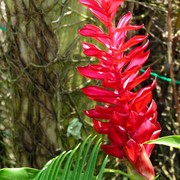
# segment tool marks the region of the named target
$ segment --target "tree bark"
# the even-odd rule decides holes
[[[56,4],[54,0],[43,1],[39,0],[11,0],[5,1],[7,17],[8,30],[7,35],[8,45],[8,49],[5,53],[5,65],[8,67],[11,78],[12,97],[13,101],[11,105],[13,130],[13,140],[15,151],[15,157],[17,162],[16,166],[22,166],[41,167],[45,162],[56,154],[56,147],[61,147],[61,142],[59,136],[59,130],[57,124],[57,115],[55,106],[56,102],[57,75],[54,71],[54,67],[56,66],[58,48],[56,35],[53,32],[53,28],[51,25],[51,19],[54,15],[52,11]]]

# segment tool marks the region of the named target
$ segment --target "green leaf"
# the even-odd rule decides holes
[[[84,142],[81,147],[82,147],[82,150],[81,149],[79,150],[83,152],[82,153],[82,155],[80,156],[78,156],[77,161],[81,161],[80,162],[78,169],[75,171],[76,175],[73,180],[80,180],[84,177],[82,177],[83,173],[83,168],[86,162],[87,157],[89,150],[90,152],[90,147],[91,147],[94,140],[95,140],[96,136],[95,136],[89,140],[89,143],[85,144]],[[83,146],[86,145],[86,147]],[[86,138],[87,139],[90,137]]]
[[[86,144],[87,144],[87,142],[90,137],[89,135],[84,141],[81,146],[79,150],[75,166],[74,167],[74,171],[73,171],[71,179],[73,180],[77,180],[75,179],[79,178],[80,174],[82,173],[83,165],[84,164],[83,161],[85,162],[86,156],[88,154],[84,154],[86,153],[82,150],[84,149]],[[89,147],[86,148],[87,153],[88,151],[90,146],[93,141],[95,137],[94,135],[94,138],[93,137],[91,142],[89,142]],[[80,158],[83,157],[83,159]]]
[[[88,162],[85,172],[83,179],[90,180],[92,180],[94,171],[97,158],[97,156],[99,151],[100,145],[100,140],[101,142],[100,138],[95,145],[93,149],[89,159]]]
[[[53,159],[53,162],[50,161],[47,165],[46,169],[48,170],[44,171],[44,173],[42,179],[44,178],[44,180],[53,180],[53,178],[56,179],[58,175],[58,171],[57,170],[61,165],[66,156],[70,153],[70,151],[68,152],[64,152],[60,154],[60,155]]]
[[[107,161],[108,157],[108,154],[104,160],[99,173],[97,179],[97,180],[101,180],[103,177],[103,175]]]
[[[60,169],[61,165],[66,157],[67,155],[71,153],[71,151],[67,151],[69,152],[64,152],[58,156],[54,158],[47,162],[43,168],[34,179],[35,180],[53,180],[57,178],[59,173],[60,173]]]
[[[46,164],[40,172],[34,178],[34,180],[55,180],[53,179],[67,180],[71,179],[72,180],[95,180],[97,176],[94,176],[95,172],[96,163],[98,155],[101,142],[98,140],[92,148],[92,143],[93,143],[96,137],[90,138],[90,136],[88,136],[81,145],[76,146],[72,151],[66,152],[54,158],[47,163]],[[98,176],[98,180],[101,180],[104,170],[106,164],[107,158],[106,158],[100,168],[100,171]]]
[[[79,146],[79,145],[75,147],[70,154],[66,162],[65,166],[63,170],[63,174],[62,175],[61,180],[65,180],[69,178],[66,177],[68,177],[70,170],[73,158],[74,155]]]
[[[39,171],[39,170],[31,168],[23,167],[25,168],[6,168],[0,169],[0,179],[3,180],[29,180],[33,178]]]
[[[85,139],[83,143],[75,147],[72,151],[64,152],[63,153],[47,162],[41,170],[34,169],[32,168],[8,168],[0,169],[0,180],[57,180],[55,179],[64,180],[94,180],[98,178],[98,180],[101,180],[103,175],[107,159],[107,156],[104,160],[101,167],[98,169],[100,169],[99,173],[97,177],[95,175],[96,162],[97,162],[99,150],[101,142],[100,139],[94,144],[95,136],[91,138],[90,139],[90,136]]]
[[[173,135],[171,136],[167,136],[163,137],[153,140],[151,140],[144,143],[146,144],[159,144],[169,146],[180,149],[180,135]]]

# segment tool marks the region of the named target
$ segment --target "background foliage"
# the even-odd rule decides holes
[[[76,67],[95,60],[83,56],[80,43],[86,39],[78,35],[77,30],[86,23],[91,23],[99,25],[99,21],[94,18],[87,10],[74,0],[61,0],[57,1],[51,0],[0,0],[0,78],[0,167],[15,167],[26,166],[40,168],[51,158],[66,150],[72,149],[87,136],[94,133],[90,119],[84,116],[82,111],[93,106],[93,102],[91,102],[81,93],[80,88],[95,82],[88,81],[82,78],[76,71]],[[133,12],[133,17],[132,24],[140,24],[144,23],[144,29],[140,31],[128,33],[129,38],[135,33],[144,34],[149,33],[151,55],[144,69],[150,66],[153,72],[161,76],[172,78],[172,83],[166,82],[165,80],[157,79],[157,86],[153,93],[158,106],[158,119],[161,124],[163,130],[161,136],[179,134],[180,124],[180,85],[176,84],[174,80],[180,80],[180,2],[176,0],[143,0],[139,1],[127,0],[119,10],[116,17],[117,22],[122,15],[129,11]],[[179,159],[180,153],[178,150],[162,146],[157,146],[154,150],[151,158],[157,174],[159,174],[162,180],[172,180],[179,179],[180,169]],[[119,163],[117,159],[112,158],[107,162],[107,167],[125,169]],[[102,152],[99,159],[100,164],[105,155]],[[152,76],[144,85],[150,83],[154,77]],[[113,177],[106,174],[106,180]],[[116,179],[122,179],[117,175]]]

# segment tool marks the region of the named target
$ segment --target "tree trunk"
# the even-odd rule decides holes
[[[61,147],[61,142],[59,136],[59,130],[57,124],[57,120],[56,103],[57,75],[54,71],[57,61],[57,56],[58,48],[56,35],[53,32],[53,28],[51,25],[51,19],[55,15],[52,10],[54,10],[56,4],[54,0],[43,1],[39,0],[11,0],[5,1],[8,26],[7,38],[8,42],[8,49],[5,53],[5,65],[8,67],[11,78],[12,97],[13,101],[11,105],[13,129],[13,143],[15,150],[14,154],[17,162],[17,166],[24,166],[39,167],[56,154],[56,147]]]

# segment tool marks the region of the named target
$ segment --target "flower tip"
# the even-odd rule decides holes
[[[156,78],[157,80],[156,76],[151,85],[151,86],[153,90],[156,86]]]
[[[128,15],[132,17],[132,14],[129,10],[127,14]]]
[[[82,29],[79,29],[78,32],[78,34],[82,35],[82,31],[81,33]]]
[[[87,49],[88,47],[88,43],[84,42],[81,43],[81,44],[83,48]]]
[[[150,67],[148,67],[147,70],[148,75],[150,75],[151,71]]]
[[[144,36],[147,38],[148,38],[149,34],[148,33]]]
[[[80,68],[82,67],[76,67],[77,70],[80,75],[81,73],[80,72]]]
[[[140,25],[140,28],[143,28],[144,26],[144,24]]]
[[[89,114],[88,110],[84,110],[83,113],[88,116]]]

